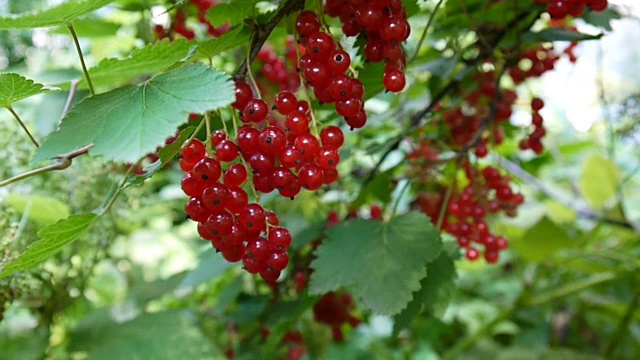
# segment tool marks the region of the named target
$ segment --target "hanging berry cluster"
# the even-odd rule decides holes
[[[532,117],[532,123],[534,130],[527,139],[522,139],[519,144],[519,149],[524,150],[530,149],[539,155],[543,150],[543,145],[541,140],[546,133],[543,123],[543,118],[539,112],[544,106],[543,100],[539,98],[534,98],[531,103]]]
[[[364,87],[360,81],[345,74],[351,65],[350,55],[341,49],[336,49],[336,45],[331,35],[322,31],[320,22],[316,14],[310,11],[303,11],[296,20],[296,29],[298,38],[306,53],[299,58],[299,69],[308,86],[312,87],[316,98],[322,103],[335,105],[336,112],[343,117],[351,128],[361,128],[366,124],[367,116],[363,108],[364,102]]]
[[[562,19],[568,16],[577,17],[581,16],[587,7],[588,8],[593,11],[604,11],[608,5],[608,0],[535,0],[536,3],[547,4],[546,10],[553,19]]]
[[[298,57],[296,49],[297,45],[293,37],[287,37],[285,45],[285,56],[283,57],[278,55],[271,46],[266,45],[260,50],[256,59],[260,67],[259,73],[256,77],[257,84],[263,94],[268,90],[264,87],[268,84],[274,87],[279,91],[287,91],[294,92],[298,90],[300,86],[300,76],[296,70],[297,66]]]
[[[183,151],[179,166],[186,172],[181,183],[183,191],[190,197],[185,206],[185,212],[190,219],[198,223],[198,233],[204,239],[210,241],[215,249],[220,252],[228,262],[241,262],[249,273],[258,274],[269,283],[274,283],[288,263],[287,250],[291,243],[291,233],[285,228],[279,226],[279,220],[276,214],[266,210],[258,203],[249,203],[248,194],[240,187],[247,179],[247,172],[244,166],[238,163],[229,165],[223,175],[222,164],[236,160],[238,153],[235,144],[226,139],[222,132],[217,132],[211,143],[216,146],[215,158],[207,156],[205,145],[197,139],[192,141]]]
[[[454,195],[448,205],[447,214],[443,223],[443,229],[457,238],[458,245],[466,251],[466,257],[470,260],[477,260],[480,254],[479,248],[484,247],[483,256],[488,263],[496,263],[499,259],[499,253],[508,247],[508,243],[505,238],[491,233],[488,224],[483,220],[487,215],[503,212],[508,216],[514,216],[518,206],[525,202],[522,194],[514,192],[510,186],[511,179],[507,176],[502,176],[497,168],[487,166],[480,171],[465,163],[465,171],[469,184],[458,194]]]
[[[342,329],[342,324],[348,324],[352,327],[356,327],[360,324],[360,320],[352,314],[354,307],[353,298],[347,293],[339,293],[329,292],[321,297],[314,305],[313,310],[314,318],[316,322],[326,324],[331,328],[334,341],[339,342],[344,341],[344,335]]]
[[[405,87],[406,81],[404,71],[406,60],[401,44],[409,37],[410,29],[405,8],[400,0],[378,0],[369,2],[362,0],[327,0],[324,7],[326,14],[332,17],[337,17],[341,20],[343,33],[347,36],[356,36],[360,34],[367,40],[363,50],[366,59],[372,62],[378,62],[385,61],[383,84],[388,91],[399,92]]]

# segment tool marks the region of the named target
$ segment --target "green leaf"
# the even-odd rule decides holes
[[[95,144],[88,154],[95,156],[101,156],[105,159],[128,163],[133,163],[165,143],[166,139],[174,134],[179,126],[185,122],[189,113],[201,113],[229,105],[235,99],[232,81],[229,76],[202,64],[191,64],[159,75],[140,85],[122,87],[106,93],[87,98],[75,106],[63,120],[58,130],[46,138],[31,160],[36,162],[68,152],[88,144]]]
[[[598,209],[602,209],[611,205],[611,201],[615,199],[616,193],[621,180],[620,170],[614,162],[599,155],[592,155],[583,162],[582,171],[578,186],[582,194],[590,205],[594,208]]]
[[[171,42],[167,39],[153,43],[141,48],[133,50],[131,54],[126,58],[122,59],[110,58],[102,60],[99,64],[89,70],[90,77],[97,86],[107,87],[117,85],[128,82],[137,77],[147,76],[157,73],[178,62],[182,59],[187,56],[192,45],[186,39],[179,39]],[[81,85],[86,87],[86,81],[82,80]]]
[[[81,322],[71,333],[69,346],[71,351],[80,351],[85,352],[88,359],[97,360],[128,359],[136,359],[171,360],[180,358],[197,360],[215,358],[216,352],[212,344],[198,329],[193,316],[186,312],[172,311],[159,312],[161,313],[147,314],[123,323],[118,323],[108,318],[102,318],[98,321],[91,321]]]
[[[42,227],[50,225],[62,219],[67,218],[70,214],[70,209],[66,204],[58,200],[48,197],[36,195],[30,195],[8,194],[5,199],[10,206],[23,214],[26,214],[31,221],[35,222],[38,226]]]
[[[245,26],[238,26],[217,38],[205,40],[198,43],[197,53],[199,57],[210,58],[223,52],[228,51],[247,44],[250,42],[251,33],[251,29]]]
[[[550,28],[535,32],[527,32],[522,35],[522,39],[527,42],[543,42],[564,41],[568,41],[575,42],[589,40],[596,40],[601,38],[604,34],[592,35],[586,34],[575,31],[568,30],[556,28]]]
[[[179,135],[175,141],[161,149],[158,153],[159,160],[147,165],[143,169],[143,174],[140,175],[132,174],[128,180],[128,184],[133,185],[139,185],[143,184],[145,180],[150,179],[154,174],[160,170],[176,156],[180,153],[180,149],[183,143],[192,135],[196,128],[195,126],[190,126],[181,130]]]
[[[438,258],[427,265],[427,276],[421,280],[421,289],[414,294],[413,298],[405,310],[404,310],[394,318],[394,331],[398,331],[408,326],[417,315],[423,312],[435,313],[440,316],[444,313],[452,295],[455,289],[455,284],[456,272],[454,262],[450,254],[446,251],[442,251]]]
[[[217,27],[228,23],[232,26],[239,24],[246,18],[254,15],[255,11],[255,2],[252,0],[234,0],[225,3],[221,3],[210,9],[207,14],[207,19],[212,25]]]
[[[0,29],[23,28],[32,28],[47,27],[61,25],[65,25],[71,23],[74,19],[98,9],[112,2],[114,0],[72,0],[46,9],[14,15],[0,17]]]
[[[612,31],[611,22],[613,20],[621,19],[622,15],[613,7],[609,7],[604,11],[599,12],[591,11],[585,11],[582,16],[582,19],[589,23],[589,24],[601,27],[608,31]]]
[[[293,234],[291,247],[294,249],[299,249],[315,240],[317,240],[321,238],[326,227],[327,223],[326,221],[319,221],[321,222],[314,223],[306,227],[300,231]]]
[[[512,247],[517,251],[520,256],[529,261],[536,262],[542,262],[551,258],[554,253],[559,250],[576,246],[578,242],[570,237],[565,230],[549,220],[546,216],[533,227],[526,232],[522,238],[515,238],[510,241]]]
[[[4,266],[0,274],[0,278],[8,276],[16,272],[29,269],[43,262],[52,256],[64,247],[86,233],[97,219],[97,214],[84,214],[82,215],[74,215],[58,222],[43,229],[38,232],[40,239],[29,246],[26,251],[19,256],[16,260]]]
[[[412,293],[420,289],[420,281],[426,276],[426,264],[436,258],[440,253],[442,244],[438,232],[425,215],[413,212],[392,219],[387,223],[368,220],[359,220],[344,222],[327,230],[327,238],[316,250],[316,258],[311,265],[313,269],[310,286],[310,293],[318,295],[344,287],[368,308],[379,314],[390,315],[399,313],[412,300]]]
[[[49,343],[49,338],[50,334],[48,330],[49,329],[37,328],[32,332],[20,333],[19,335],[15,334],[11,334],[11,327],[9,324],[9,336],[0,333],[0,349],[2,349],[2,360],[35,360],[42,359],[43,354],[46,353]],[[5,318],[9,320],[9,315]],[[6,324],[10,321],[4,322]]]
[[[165,146],[158,152],[158,156],[162,164],[166,164],[178,155],[183,144],[190,138],[197,127],[195,126],[188,126],[180,131],[180,133],[176,139],[170,144]]]
[[[215,277],[219,277],[230,268],[234,265],[226,261],[221,254],[210,248],[210,249],[203,254],[200,258],[198,267],[189,272],[180,283],[177,290],[181,293],[191,292],[196,287],[201,284],[205,283]]]
[[[0,107],[9,107],[14,103],[21,100],[45,92],[44,85],[37,83],[20,75],[13,73],[0,74]]]
[[[379,201],[386,204],[391,200],[391,195],[393,188],[393,177],[390,170],[383,173],[377,174],[375,178],[365,186],[354,201],[352,206],[360,206],[368,202],[374,202]]]
[[[364,98],[368,99],[376,95],[384,90],[384,86],[382,80],[384,73],[384,63],[375,63],[369,62],[364,65],[362,69],[358,70],[359,75],[358,79],[361,81],[364,86],[365,90],[365,94]]]

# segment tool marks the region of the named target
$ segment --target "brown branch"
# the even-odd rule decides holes
[[[15,182],[34,176],[48,172],[53,171],[59,170],[63,170],[71,166],[73,159],[77,157],[88,153],[88,152],[93,146],[93,144],[88,145],[70,152],[54,158],[57,162],[54,164],[48,165],[37,169],[31,170],[0,182],[0,187],[3,187]]]
[[[240,80],[245,78],[250,64],[254,61],[263,45],[269,37],[271,33],[283,18],[296,11],[304,10],[305,0],[288,0],[278,10],[270,20],[263,24],[259,24],[255,23],[251,24],[253,29],[248,59],[245,59],[236,71],[233,79]]]

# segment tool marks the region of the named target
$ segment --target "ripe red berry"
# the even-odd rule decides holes
[[[244,165],[240,164],[233,164],[226,170],[223,177],[225,185],[230,186],[239,186],[243,184],[246,180],[248,175],[247,171]]]
[[[268,113],[268,107],[265,101],[261,99],[252,99],[247,103],[243,109],[241,116],[241,120],[246,123],[252,122],[254,123],[258,123],[264,120]]]
[[[205,157],[195,164],[192,171],[194,177],[198,179],[198,181],[208,184],[216,183],[221,174],[221,168],[220,164],[217,160],[207,157]]]
[[[340,156],[338,152],[335,148],[321,147],[318,154],[315,158],[315,162],[322,170],[326,170],[335,169],[338,164],[340,160]]]
[[[287,228],[281,227],[274,227],[269,230],[268,241],[270,247],[273,251],[278,252],[284,252],[290,247],[292,240],[291,234]]]
[[[253,100],[253,92],[250,86],[246,82],[240,81],[235,81],[235,97],[236,99],[234,103],[233,102],[231,106],[241,111],[252,98]]]
[[[181,157],[183,161],[189,164],[194,164],[205,157],[206,151],[204,144],[198,139],[194,139],[181,153]]]
[[[230,162],[236,159],[238,155],[238,149],[235,143],[231,140],[222,140],[216,147],[216,155],[220,161],[226,162]]]
[[[287,137],[285,133],[280,128],[273,126],[269,126],[263,130],[260,134],[258,143],[260,150],[266,154],[271,155],[277,155],[283,151],[287,143]]]
[[[266,225],[266,215],[264,209],[259,204],[253,203],[247,205],[239,212],[237,220],[238,224],[249,234],[258,234],[265,229]]]
[[[383,84],[385,88],[389,91],[394,92],[399,92],[403,90],[405,86],[406,82],[404,73],[400,70],[395,69],[385,73],[383,79]]]
[[[331,125],[326,127],[321,131],[320,136],[321,142],[324,147],[332,148],[337,149],[343,145],[344,141],[344,135],[341,129],[336,126]]]

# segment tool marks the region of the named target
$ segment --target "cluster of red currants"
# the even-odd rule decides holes
[[[354,308],[354,304],[351,295],[344,293],[339,293],[329,292],[321,297],[313,306],[314,321],[328,325],[332,331],[333,340],[339,342],[344,341],[344,335],[342,329],[342,324],[348,324],[352,327],[356,327],[360,324],[360,320],[352,314]]]
[[[539,155],[544,149],[541,139],[546,133],[543,123],[543,118],[538,112],[544,107],[544,103],[542,99],[538,98],[534,98],[531,103],[532,115],[532,123],[534,130],[527,139],[522,139],[519,144],[519,149],[524,150],[530,149]]]
[[[305,80],[305,84],[313,88],[315,97],[322,103],[335,105],[336,112],[343,117],[351,128],[361,128],[366,124],[367,116],[364,110],[364,86],[358,79],[352,78],[345,74],[351,65],[350,55],[342,49],[336,49],[336,45],[331,35],[322,31],[320,22],[316,14],[310,11],[303,11],[298,17],[296,23],[296,29],[304,54],[300,57],[298,65],[300,72]]]
[[[568,16],[577,17],[581,16],[587,7],[593,11],[604,11],[608,5],[608,0],[535,0],[536,3],[547,4],[546,10],[553,19],[562,19]]]
[[[362,33],[366,36],[366,44],[363,50],[366,59],[372,62],[386,61],[383,79],[383,84],[388,91],[399,92],[405,87],[406,81],[404,70],[406,59],[401,44],[409,37],[410,29],[405,8],[400,0],[377,0],[369,2],[362,0],[327,0],[324,7],[326,14],[332,17],[337,17],[341,20],[343,33],[347,36],[356,36]]]
[[[546,46],[540,45],[535,48],[523,52],[520,56],[520,58],[516,65],[512,66],[508,69],[508,73],[516,85],[520,84],[530,78],[534,78],[542,76],[545,73],[554,69],[555,65],[560,58],[560,57],[555,51],[552,45]],[[573,52],[565,52],[574,63],[575,61],[571,56]]]
[[[242,262],[248,273],[259,274],[267,283],[275,283],[281,272],[287,265],[289,260],[287,250],[291,243],[291,234],[286,228],[279,226],[279,220],[276,214],[266,210],[258,203],[249,203],[248,195],[240,186],[247,180],[247,172],[242,164],[233,164],[227,167],[223,174],[222,163],[231,161],[237,157],[237,149],[231,150],[232,146],[225,145],[226,139],[214,136],[212,142],[216,147],[215,158],[207,156],[205,145],[197,139],[192,141],[181,153],[180,167],[186,172],[181,182],[182,190],[190,197],[185,206],[187,216],[198,223],[198,233],[204,239],[210,241],[215,249],[220,252],[228,262]]]
[[[447,212],[448,216],[444,218],[443,229],[457,238],[458,245],[466,251],[466,257],[470,260],[478,260],[480,253],[478,248],[484,247],[484,257],[487,262],[494,263],[499,260],[499,252],[506,249],[509,244],[504,237],[493,235],[484,219],[487,215],[503,212],[508,216],[515,216],[518,206],[525,202],[522,194],[514,192],[510,186],[510,177],[501,175],[498,169],[488,166],[480,171],[472,167],[469,163],[465,163],[465,172],[469,183],[462,192],[453,196],[448,205]]]
[[[198,22],[206,28],[206,32],[209,36],[216,37],[220,36],[229,30],[230,26],[226,24],[216,27],[211,24],[206,18],[207,12],[213,7],[219,4],[219,0],[191,0],[178,7],[174,20],[169,29],[165,29],[162,25],[156,25],[154,31],[158,39],[162,39],[166,38],[173,39],[176,33],[189,40],[196,38],[196,32],[187,26],[187,18],[191,16],[196,17]]]
[[[294,92],[298,90],[300,86],[300,76],[296,70],[298,57],[296,49],[297,45],[293,37],[287,37],[285,47],[285,56],[283,57],[277,55],[273,48],[267,45],[263,46],[259,52],[257,58],[258,62],[261,66],[258,78],[257,76],[258,85],[263,93],[266,89],[262,87],[262,79],[264,79],[270,84],[276,87],[280,91],[287,91]]]
[[[241,109],[240,118],[245,124],[238,129],[237,144],[243,157],[251,168],[253,175],[253,184],[255,189],[263,193],[268,193],[277,189],[281,196],[293,198],[304,188],[311,191],[316,190],[324,184],[330,184],[337,180],[338,176],[337,166],[340,160],[338,150],[344,142],[343,130],[336,126],[327,126],[320,131],[319,138],[310,132],[311,115],[307,101],[299,101],[294,94],[288,91],[282,91],[276,95],[274,109],[285,117],[284,130],[275,123],[266,127],[262,125],[268,114],[269,109],[265,101],[254,97],[250,86],[243,82],[236,82],[236,102],[232,104],[234,108]],[[257,126],[263,126],[261,131]]]

